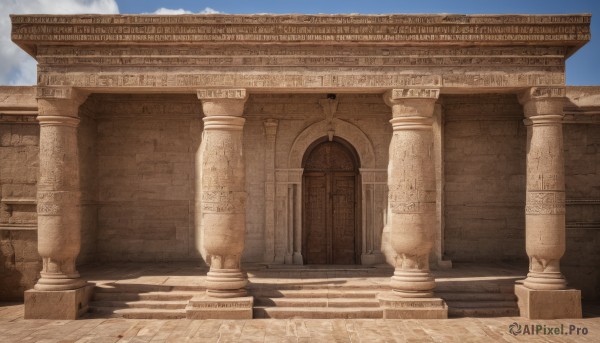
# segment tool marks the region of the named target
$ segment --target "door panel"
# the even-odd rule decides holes
[[[332,246],[333,254],[331,263],[336,264],[355,264],[355,178],[353,175],[349,176],[340,175],[335,173],[332,176],[332,235]]]
[[[344,145],[334,140],[317,145],[306,158],[304,165],[303,209],[303,240],[302,247],[305,264],[355,264],[358,260],[357,254],[359,238],[357,234],[357,183],[357,163],[352,152]]]
[[[305,226],[303,250],[305,254],[306,263],[311,264],[324,264],[328,263],[327,228],[327,209],[328,205],[327,186],[327,175],[324,173],[314,173],[311,175],[306,175],[304,182],[304,187],[305,193],[303,197],[305,200],[305,204],[304,208],[305,212],[304,220]]]

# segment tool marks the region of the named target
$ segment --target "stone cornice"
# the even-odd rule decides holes
[[[12,40],[35,56],[37,46],[79,44],[84,43],[137,45],[182,43],[187,44],[271,44],[275,42],[282,44],[359,44],[397,46],[442,45],[464,45],[469,44],[505,46],[509,45],[566,46],[568,55],[590,40],[590,14],[572,15],[194,15],[172,16],[120,15],[12,15]]]

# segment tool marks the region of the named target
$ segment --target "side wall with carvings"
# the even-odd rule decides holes
[[[0,300],[13,300],[22,299],[24,291],[32,287],[36,280],[41,269],[41,259],[37,252],[37,239],[36,186],[38,175],[39,133],[39,126],[35,119],[37,108],[34,89],[30,87],[0,87],[0,275]]]
[[[37,252],[36,188],[39,166],[39,125],[35,118],[37,114],[37,104],[35,98],[35,89],[31,87],[0,87],[0,162],[0,281],[0,299],[5,300],[21,299],[24,291],[33,287],[41,269],[41,260]],[[96,185],[95,141],[96,131],[93,109],[95,104],[87,101],[81,108],[79,115],[81,120],[78,132],[80,163],[80,178],[82,193],[82,241],[81,252],[78,258],[78,263],[83,264],[94,260],[96,251],[96,196],[97,192]]]

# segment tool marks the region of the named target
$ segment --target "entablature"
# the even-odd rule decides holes
[[[511,91],[529,87],[565,86],[565,58],[590,39],[590,14],[574,15],[203,15],[169,16],[121,15],[12,15],[13,26],[12,39],[38,60],[38,85],[45,87],[73,87],[92,92],[193,92],[198,88],[244,88],[251,92],[355,92],[380,93],[393,88],[439,88],[442,93],[497,90]]]
[[[430,14],[408,15],[400,14],[378,15],[337,15],[196,15],[174,16],[124,15],[12,15],[12,40],[35,56],[35,47],[39,45],[67,45],[71,43],[118,44],[131,45],[145,42],[154,44],[201,43],[216,44],[249,43],[254,44],[284,44],[295,43],[327,45],[359,44],[376,45],[471,45],[474,41],[481,45],[539,45],[543,46],[554,45],[567,46],[571,53],[590,39],[590,14],[566,15],[472,15]]]

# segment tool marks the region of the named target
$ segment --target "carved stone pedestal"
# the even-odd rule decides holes
[[[24,319],[42,319],[65,320],[75,320],[87,312],[89,302],[93,293],[93,285],[88,285],[73,290],[53,291],[48,291],[28,290],[24,292],[25,303],[24,312]]]
[[[554,319],[577,318],[582,318],[581,295],[581,291],[573,289],[557,290],[534,290],[521,285],[515,285],[515,293],[518,299],[518,304],[521,316],[530,319]]]
[[[443,299],[439,298],[408,298],[396,295],[393,291],[379,294],[378,298],[380,305],[384,312],[384,319],[448,319],[448,309]]]
[[[232,298],[216,298],[205,295],[199,295],[194,297],[190,300],[186,309],[186,317],[189,319],[253,319],[253,297],[251,296]]]

